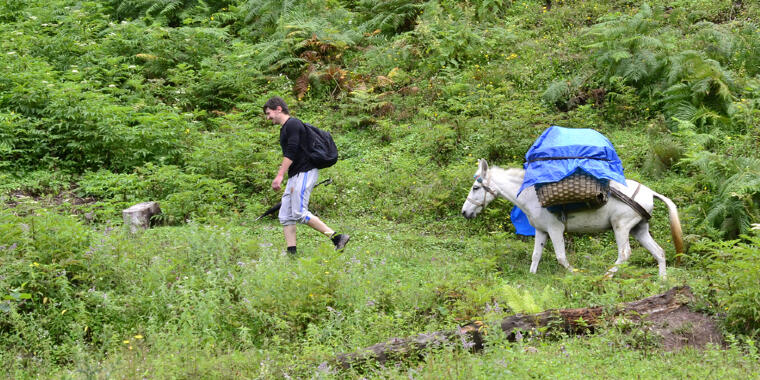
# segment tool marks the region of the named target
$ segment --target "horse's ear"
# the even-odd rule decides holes
[[[487,172],[488,168],[488,164],[486,160],[484,159],[479,159],[479,167],[481,175],[482,176]]]

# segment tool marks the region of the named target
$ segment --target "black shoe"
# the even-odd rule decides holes
[[[342,250],[350,239],[350,236],[346,234],[338,234],[332,238],[332,240],[335,246],[335,250]]]

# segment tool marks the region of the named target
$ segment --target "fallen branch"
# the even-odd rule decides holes
[[[512,342],[524,333],[546,326],[560,327],[570,334],[593,333],[594,329],[604,321],[614,320],[617,316],[624,316],[634,321],[645,319],[654,316],[683,310],[684,306],[693,300],[693,294],[688,286],[673,288],[662,294],[615,306],[551,310],[536,314],[525,315],[519,314],[504,319],[497,323]],[[395,357],[399,358],[417,354],[425,348],[454,343],[461,344],[466,349],[481,350],[486,336],[483,322],[476,321],[452,331],[441,331],[404,338],[393,338],[383,343],[379,343],[354,353],[339,354],[336,358],[337,364],[344,368],[372,359],[376,360],[382,364]]]

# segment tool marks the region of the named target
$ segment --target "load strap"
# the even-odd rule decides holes
[[[535,158],[527,161],[527,163],[531,163],[539,161],[565,160],[574,159],[589,159],[603,161],[611,161],[610,159],[593,157],[581,156],[574,156],[572,157],[545,157]]]
[[[626,195],[616,188],[610,185],[610,193],[621,201],[629,206],[643,217],[647,221],[651,219],[651,214],[644,209],[641,205],[632,198]],[[634,193],[634,197],[636,195],[641,185],[640,183]]]

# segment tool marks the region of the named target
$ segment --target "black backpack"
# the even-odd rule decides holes
[[[304,123],[306,129],[309,136],[308,140],[303,148],[309,161],[318,169],[323,169],[334,165],[338,159],[338,154],[337,147],[330,133],[320,129],[308,123]]]

